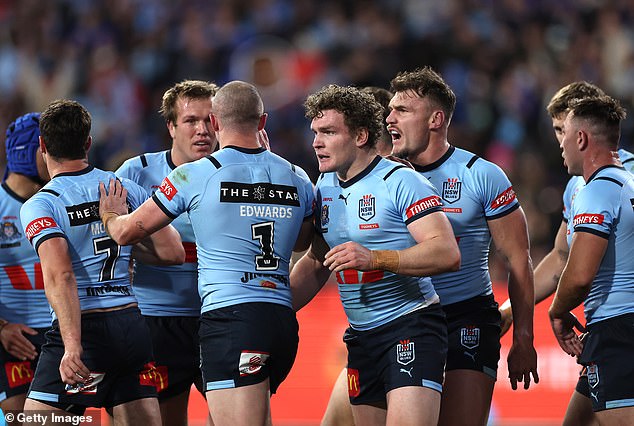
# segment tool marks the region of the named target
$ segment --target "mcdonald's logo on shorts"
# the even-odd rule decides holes
[[[139,381],[141,385],[148,386],[154,386],[157,392],[160,392],[164,390],[168,387],[168,371],[166,366],[156,366],[153,362],[145,364],[139,376]]]
[[[347,380],[348,392],[350,397],[355,397],[359,396],[360,392],[359,371],[356,369],[347,368]]]
[[[31,383],[34,374],[31,368],[30,361],[23,361],[21,362],[9,362],[5,363],[5,370],[9,387],[13,388],[19,386]]]

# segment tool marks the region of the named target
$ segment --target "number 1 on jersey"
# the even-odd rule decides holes
[[[255,256],[256,271],[266,271],[277,270],[279,266],[279,257],[275,256],[273,251],[274,235],[274,221],[264,222],[251,225],[252,231],[252,240],[258,240],[260,244],[261,254]]]

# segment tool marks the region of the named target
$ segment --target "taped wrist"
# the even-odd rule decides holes
[[[108,221],[115,217],[121,216],[118,213],[114,212],[105,212],[101,217],[102,222],[107,232],[108,228],[107,229],[108,223]]]
[[[397,274],[399,269],[400,263],[400,256],[399,251],[395,250],[371,250],[371,263],[372,269],[385,270],[393,272]]]

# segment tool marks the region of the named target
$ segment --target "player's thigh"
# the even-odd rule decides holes
[[[581,393],[577,389],[572,394],[562,422],[562,426],[598,426],[599,424],[592,409],[592,404],[589,397]]]
[[[161,426],[161,417],[157,398],[151,397],[153,398],[143,398],[117,405],[112,408],[112,412],[114,419],[115,425],[130,426],[142,425],[147,426]]]
[[[233,388],[217,389],[206,392],[206,397],[211,418],[215,426],[264,426],[271,423],[270,414],[269,380],[267,379],[261,382],[250,385]]]
[[[388,392],[387,397],[388,408],[387,413],[387,425],[410,426],[436,426],[438,423],[441,399],[441,393],[434,389],[423,387],[401,387]]]
[[[349,399],[347,379],[347,368],[344,368],[338,376],[331,392],[330,398],[321,422],[321,426],[354,426],[354,421],[351,406]]]
[[[473,370],[458,370],[446,371],[443,389],[439,425],[446,426],[454,425],[473,426],[483,426],[487,424],[495,380],[487,374]]]

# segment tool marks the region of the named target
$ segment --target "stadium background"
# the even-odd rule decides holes
[[[579,79],[592,81],[623,102],[630,114],[623,127],[622,146],[631,150],[634,137],[634,121],[631,116],[634,98],[634,2],[627,0],[446,0],[441,2],[429,0],[176,0],[0,0],[0,129],[20,114],[41,110],[54,98],[73,98],[84,104],[93,115],[91,162],[100,168],[113,169],[132,154],[169,148],[169,136],[158,111],[163,90],[184,78],[209,80],[221,84],[237,78],[256,84],[264,99],[269,118],[267,128],[273,150],[305,168],[313,180],[318,175],[311,145],[312,136],[301,105],[307,94],[329,83],[386,87],[397,72],[428,64],[440,72],[459,97],[448,140],[499,164],[510,176],[528,218],[534,264],[548,251],[561,217],[561,193],[567,179],[544,106],[560,86]],[[314,424],[323,412],[332,381],[343,361],[344,349],[339,338],[345,325],[333,285],[326,288],[317,301],[299,314],[302,330],[300,352],[294,371],[273,400],[273,418],[280,424]],[[536,310],[536,338],[542,382],[528,391],[511,392],[506,377],[506,365],[502,363],[494,404],[495,424],[549,424],[560,420],[576,375],[575,362],[558,349],[546,320],[547,301]],[[495,256],[491,263],[494,281],[505,279]],[[196,400],[192,420],[200,415],[200,402]],[[497,285],[497,299],[504,297],[505,288]],[[0,153],[0,168],[4,169],[4,152]]]

